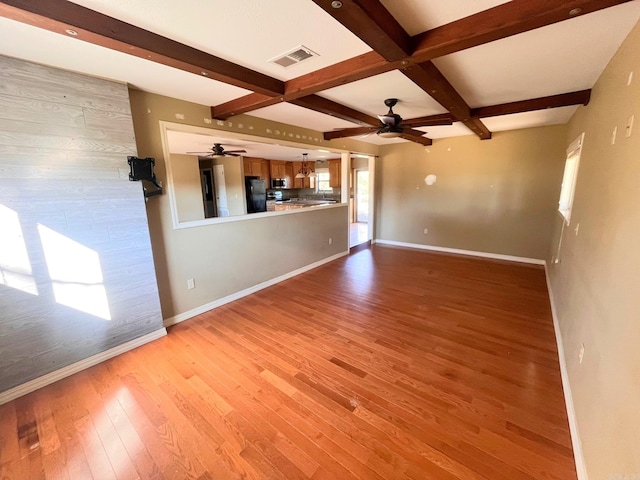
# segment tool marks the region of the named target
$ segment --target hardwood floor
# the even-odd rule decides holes
[[[386,247],[374,246],[172,327],[168,336],[0,407],[0,479],[314,479],[482,479],[495,480],[576,479],[544,271],[536,267]]]

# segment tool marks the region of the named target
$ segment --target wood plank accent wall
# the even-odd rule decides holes
[[[128,181],[127,155],[137,155],[127,86],[14,59],[0,56],[0,392],[141,336],[163,328],[144,199],[141,183]]]

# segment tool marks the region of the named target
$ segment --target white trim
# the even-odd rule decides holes
[[[212,225],[223,223],[227,223],[252,220],[276,216],[300,213],[306,213],[321,210],[343,207],[347,207],[349,205],[345,203],[334,203],[336,204],[314,205],[302,208],[288,210],[276,211],[260,212],[252,214],[232,216],[228,217],[217,217],[201,220],[182,222],[173,227],[177,230],[181,229]]]
[[[0,393],[0,405],[25,395],[97,364],[162,337],[167,334],[165,327],[155,331],[122,344],[54,371]]]
[[[348,255],[349,250],[339,253],[290,272],[266,281],[214,301],[200,306],[190,310],[168,318],[164,320],[165,327],[176,324],[226,304],[244,297],[288,279],[301,274],[342,257]]]
[[[212,137],[219,136],[226,138],[241,140],[245,139],[249,141],[267,144],[273,144],[287,147],[316,149],[321,146],[309,143],[294,142],[278,138],[263,137],[256,134],[247,132],[243,133],[216,129],[211,127],[201,127],[193,125],[171,122],[160,120],[159,125],[166,177],[166,191],[168,195],[172,219],[172,225],[174,229],[187,228],[246,220],[253,220],[257,218],[276,216],[289,213],[299,213],[308,209],[297,209],[290,211],[267,212],[249,215],[245,214],[231,217],[217,217],[193,221],[183,222],[179,220],[170,158],[171,156],[167,130],[190,133],[195,133]],[[343,155],[349,155],[347,150],[326,146],[321,148]],[[348,200],[348,191],[343,188],[341,198]],[[319,208],[329,208],[335,205],[321,206]],[[347,205],[342,203],[338,205]]]
[[[383,245],[396,246],[417,249],[455,254],[494,259],[524,263],[539,265],[545,265],[545,260],[525,257],[507,255],[485,252],[474,251],[427,245],[379,239],[375,239],[373,243]]]
[[[545,266],[545,274],[555,333],[564,395],[569,425],[574,457],[578,480],[588,480],[587,471],[580,437],[575,409],[568,374],[561,332],[553,295],[550,278],[548,271],[548,266]]]

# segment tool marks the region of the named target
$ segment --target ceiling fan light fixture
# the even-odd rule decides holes
[[[396,138],[401,136],[402,132],[396,131],[380,131],[382,132],[378,132],[378,136],[382,138]]]

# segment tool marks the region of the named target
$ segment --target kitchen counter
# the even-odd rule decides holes
[[[304,208],[331,205],[336,203],[336,200],[311,199],[291,199],[293,200],[279,201],[271,201],[271,200],[267,202],[267,211],[280,211]]]

